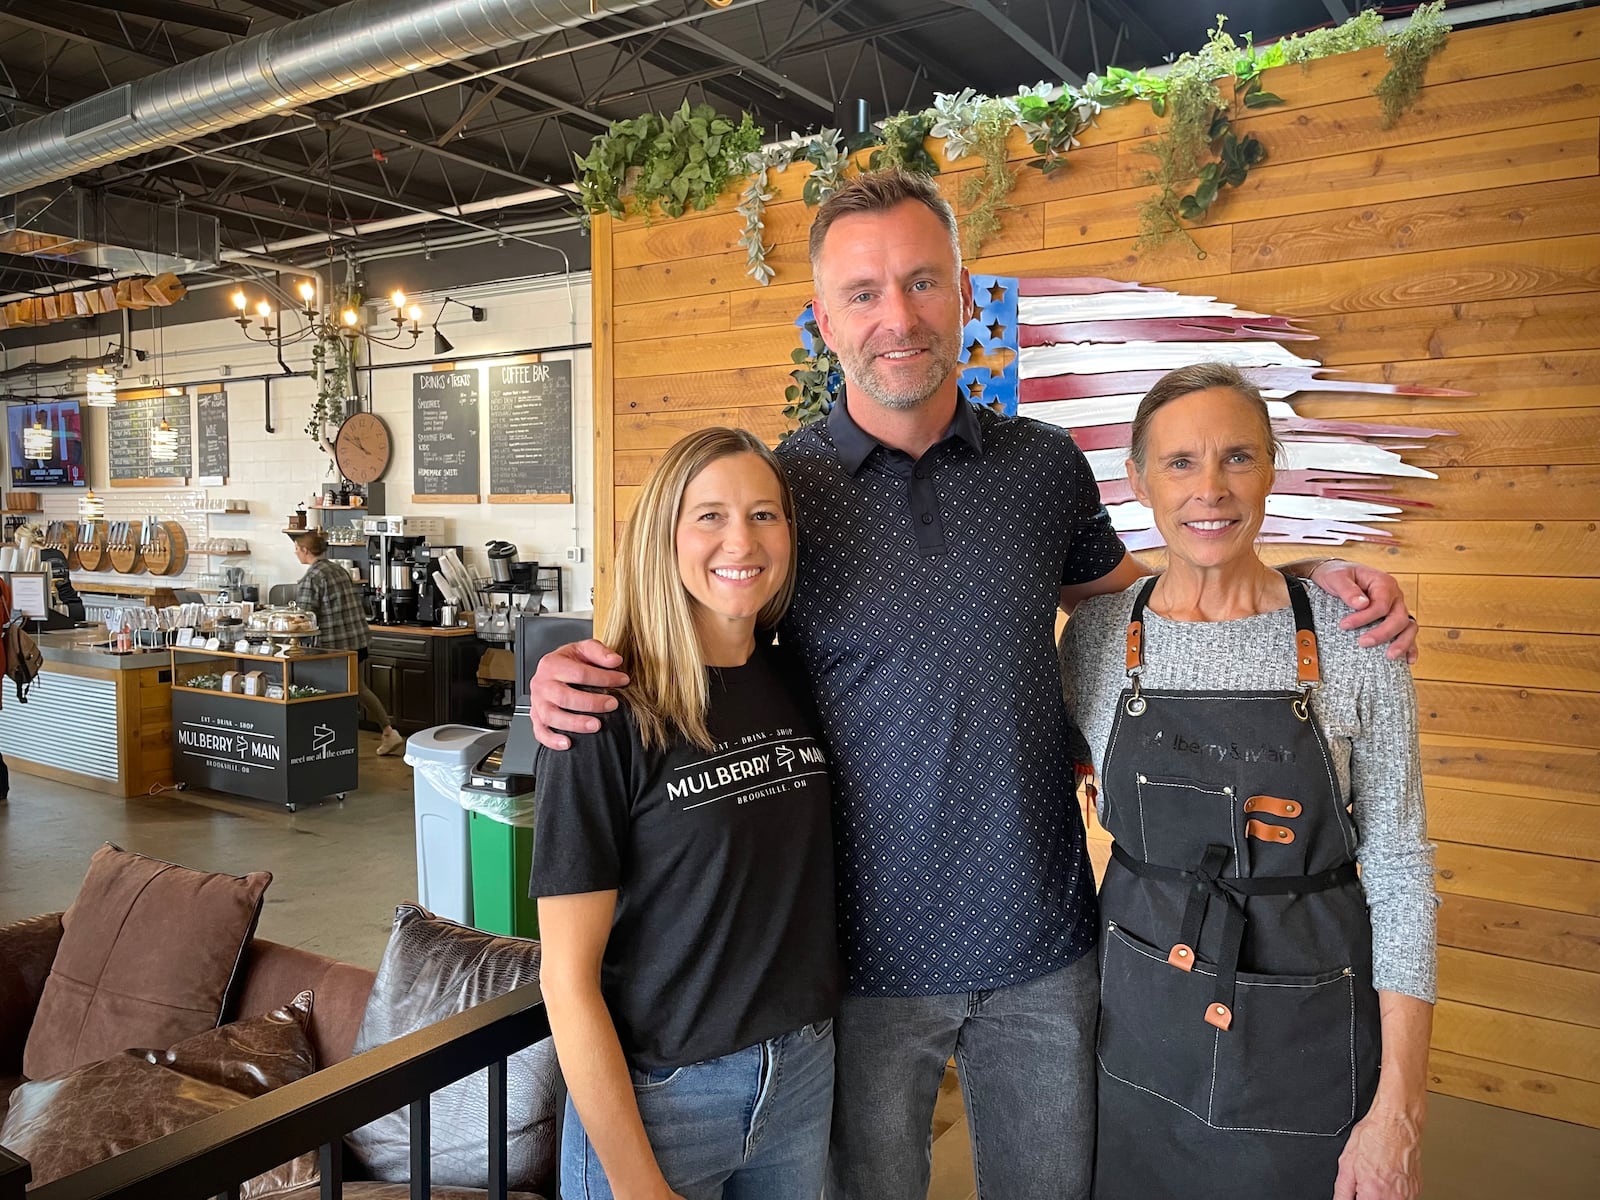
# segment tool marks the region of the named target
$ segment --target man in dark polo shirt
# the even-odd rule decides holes
[[[834,771],[839,933],[848,989],[836,1025],[836,1083],[828,1195],[843,1200],[921,1200],[929,1187],[931,1115],[948,1059],[959,1067],[982,1200],[1087,1197],[1093,1168],[1097,914],[1053,645],[1056,608],[1128,586],[1144,572],[1117,540],[1086,461],[1064,430],[961,403],[956,380],[961,335],[972,305],[952,211],[931,182],[895,171],[855,177],[819,208],[810,239],[818,324],[842,365],[848,391],[828,416],[780,446],[798,503],[799,570],[797,598],[779,634],[808,667]],[[558,750],[615,702],[567,685],[618,686],[617,657],[591,641],[546,656],[533,682],[533,717],[540,741]],[[1388,614],[1369,636],[1409,650],[1411,626],[1394,581],[1380,571],[1319,567],[1318,582],[1350,601],[1371,589],[1360,624]]]

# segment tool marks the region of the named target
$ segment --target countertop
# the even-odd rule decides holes
[[[370,624],[371,632],[400,635],[447,637],[473,637],[477,635],[472,627],[462,627],[446,628],[415,625],[390,625]]]
[[[168,665],[170,657],[167,647],[138,650],[123,655],[95,649],[83,644],[92,638],[92,629],[75,629],[40,633],[33,635],[47,664],[59,663],[117,671],[139,670],[147,667]]]

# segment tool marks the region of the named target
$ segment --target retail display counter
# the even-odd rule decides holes
[[[174,775],[180,784],[281,805],[293,812],[302,803],[345,794],[358,786],[356,655],[350,651],[318,651],[285,657],[177,647],[171,650],[171,714]],[[245,692],[247,678],[255,692]]]
[[[0,750],[12,770],[66,782],[115,796],[132,797],[172,783],[171,662],[166,649],[114,654],[88,647],[89,630],[70,630],[35,635],[45,661],[25,704],[18,701],[13,684],[5,683],[4,711],[0,716]]]

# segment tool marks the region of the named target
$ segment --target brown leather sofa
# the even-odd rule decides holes
[[[226,1020],[260,1016],[282,1006],[285,998],[307,988],[316,994],[308,1029],[320,1068],[349,1058],[376,975],[374,971],[256,937],[250,942],[236,1001]],[[4,1114],[13,1091],[23,1082],[22,1067],[24,1047],[63,933],[61,914],[51,912],[0,928],[0,1117]],[[399,1200],[409,1194],[405,1184],[354,1181],[345,1183],[344,1195],[352,1200]],[[482,1190],[435,1185],[431,1193],[433,1200],[482,1200]],[[315,1184],[279,1195],[275,1200],[313,1200],[319,1193]],[[512,1192],[510,1196],[538,1200],[529,1194]]]

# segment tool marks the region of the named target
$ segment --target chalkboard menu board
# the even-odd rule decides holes
[[[116,405],[108,409],[109,476],[112,486],[160,485],[187,479],[191,473],[192,448],[190,398],[184,389],[148,389],[119,393]],[[164,419],[177,437],[177,456],[169,461],[157,461],[151,457],[150,434],[159,428]]]
[[[218,389],[200,392],[196,399],[197,418],[196,439],[197,465],[197,481],[217,487],[225,482],[230,470],[229,449],[228,406],[226,392]]]
[[[573,485],[572,436],[572,365],[571,361],[498,363],[489,367],[490,422],[490,498],[492,502],[570,502]]]
[[[458,370],[441,370],[414,374],[413,405],[413,501],[477,503],[479,496],[478,404],[480,371],[476,366]]]

